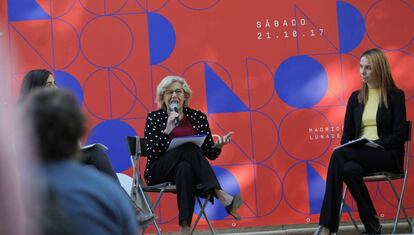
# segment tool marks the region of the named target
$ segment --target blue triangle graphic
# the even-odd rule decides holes
[[[354,211],[346,205],[345,204],[342,210],[342,213],[350,211],[350,212]]]
[[[306,163],[307,172],[308,180],[308,190],[309,196],[310,214],[319,214],[322,206],[323,199],[325,192],[325,181],[315,169],[307,162]]]
[[[45,20],[50,19],[50,17],[39,5],[36,1],[37,0],[8,0],[8,14],[9,22],[21,21],[34,20]]]
[[[205,71],[206,89],[207,103],[208,113],[217,113],[240,112],[248,112],[249,110],[241,100],[234,93],[208,65],[209,64],[205,63]]]

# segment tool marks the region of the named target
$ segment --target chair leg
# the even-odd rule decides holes
[[[205,211],[205,207],[206,207],[211,197],[212,196],[208,196],[205,201],[203,205],[203,214],[206,221],[212,234],[214,235],[216,234],[213,227],[212,226],[210,221]],[[201,202],[199,198],[198,199],[198,200],[201,206]]]
[[[356,229],[358,234],[362,234],[362,233],[359,228],[356,222],[353,217],[351,212],[348,210],[348,214],[355,228]]]
[[[347,193],[348,190],[346,184],[343,190],[343,193],[342,200],[339,213],[339,222],[341,221],[342,211],[344,206],[348,206],[346,207],[350,208],[346,203],[345,201]],[[362,234],[352,215],[352,213],[348,210],[347,212],[353,224],[356,229],[358,234]]]
[[[156,207],[152,208],[147,200],[147,199],[143,190],[139,184],[137,186],[136,184],[134,191],[138,191],[136,190],[138,187],[139,192],[134,192],[136,193],[140,193],[137,195],[140,195],[146,206],[148,210],[151,215],[155,216],[154,209]],[[158,219],[154,218],[152,222],[153,223],[155,228],[158,235],[161,235],[161,231],[158,224],[156,220]],[[146,229],[147,228],[143,229],[142,234],[144,234]]]
[[[136,168],[136,163],[137,159],[132,156],[131,155],[130,161],[131,159],[131,164],[133,168],[133,183],[131,191],[132,196],[132,200],[133,200],[135,204],[137,199],[138,200],[139,195],[140,196],[144,202],[145,205],[147,209],[151,215],[155,216],[153,208],[150,205],[141,186],[141,179],[139,173]],[[158,235],[162,235],[160,229],[156,220],[156,218],[154,218],[153,223],[155,228]],[[146,227],[142,229],[142,234],[144,234],[147,227]]]
[[[398,204],[396,216],[394,222],[392,234],[395,234],[398,224],[400,212],[402,210],[406,220],[407,220],[409,227],[412,227],[412,224],[406,211],[402,203],[405,189],[405,185],[406,181],[404,180],[401,192],[401,195],[398,195],[398,193],[394,185],[390,179],[388,179],[388,181],[396,198],[398,202]]]
[[[342,211],[344,206],[347,193],[347,186],[345,186],[343,190],[343,192],[341,204],[339,212],[339,225],[341,220],[342,215]]]
[[[196,199],[198,203],[200,208],[200,212],[199,212],[196,220],[193,226],[192,227],[190,234],[193,234],[198,223],[201,217],[201,216],[205,216],[204,217],[208,225],[211,232],[211,234],[215,235],[216,234],[213,227],[212,226],[209,219],[208,219],[207,215],[205,211],[205,209],[211,197],[211,195],[208,195],[205,200],[203,204],[198,196]]]
[[[158,196],[156,202],[154,203],[152,208],[150,208],[154,211],[157,207],[161,201],[161,198],[165,190],[163,187],[158,194]]]

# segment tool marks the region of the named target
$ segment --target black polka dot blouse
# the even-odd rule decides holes
[[[151,176],[149,172],[150,167],[153,162],[162,157],[168,148],[170,141],[168,135],[162,131],[164,131],[167,123],[168,115],[166,111],[161,109],[148,113],[146,121],[145,129],[144,133],[145,145],[144,147],[147,155],[147,162],[144,176],[148,184],[151,184]],[[221,152],[221,149],[213,147],[214,143],[211,133],[206,114],[200,111],[186,107],[183,111],[185,116],[189,119],[196,133],[201,135],[204,134],[207,136],[201,148],[207,158],[213,160],[217,158]]]

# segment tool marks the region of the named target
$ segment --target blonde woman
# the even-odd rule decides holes
[[[381,234],[381,227],[377,214],[363,179],[364,174],[379,171],[402,172],[403,167],[404,141],[406,122],[405,96],[403,91],[397,88],[392,76],[387,58],[380,49],[370,49],[363,53],[360,59],[360,74],[362,81],[362,88],[352,93],[348,101],[345,116],[344,127],[341,144],[363,137],[368,138],[384,148],[374,148],[363,146],[358,147],[354,146],[339,148],[334,151],[331,157],[327,174],[326,190],[320,215],[319,227],[315,234],[327,234],[337,232],[339,224],[339,212],[341,201],[343,181],[345,182],[357,204],[360,217],[368,234]]]

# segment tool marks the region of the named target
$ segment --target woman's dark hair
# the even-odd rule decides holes
[[[26,97],[33,89],[38,88],[44,87],[46,86],[48,77],[53,74],[51,72],[45,69],[36,69],[30,71],[25,75],[23,80],[22,83],[20,91],[20,96],[19,101],[23,101]]]
[[[28,95],[24,102],[25,111],[33,133],[34,140],[37,141],[36,145],[41,159],[45,161],[58,161],[73,158],[79,149],[79,140],[85,131],[85,119],[75,97],[67,91],[58,89],[36,89]]]

